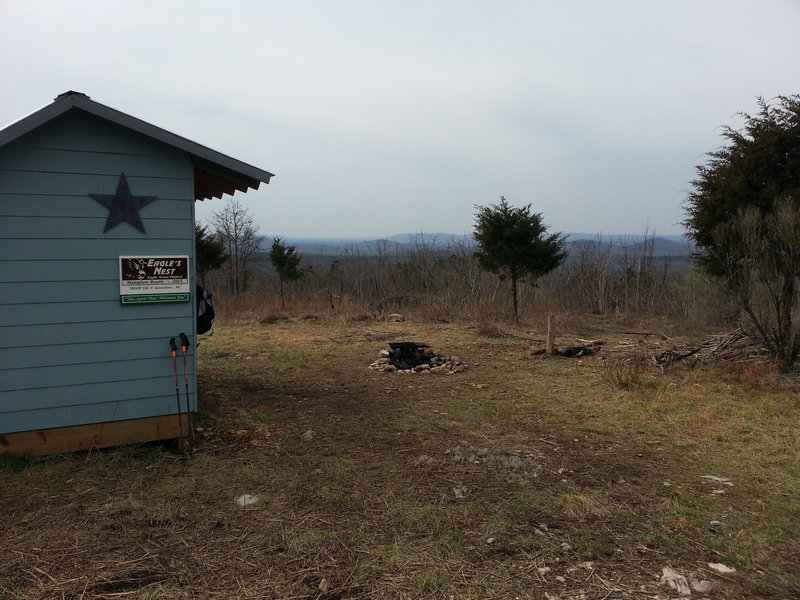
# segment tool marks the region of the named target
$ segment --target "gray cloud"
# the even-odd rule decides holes
[[[37,108],[68,88],[84,91],[97,100],[278,174],[271,184],[241,197],[266,233],[296,236],[378,236],[404,231],[469,231],[475,204],[495,203],[503,193],[515,204],[532,203],[552,227],[563,231],[637,233],[647,226],[661,233],[678,233],[683,191],[705,153],[720,145],[720,124],[735,123],[735,112],[755,109],[755,97],[797,93],[800,9],[794,0],[625,2],[330,1],[314,0],[215,3],[195,1],[5,1],[0,7],[0,64],[6,83],[0,121],[5,124]],[[216,200],[197,207],[201,219],[223,206]]]

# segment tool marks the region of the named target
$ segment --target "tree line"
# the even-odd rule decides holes
[[[621,253],[601,238],[573,247],[569,261],[564,235],[548,231],[541,214],[533,211],[530,204],[515,208],[502,195],[498,204],[475,207],[474,246],[455,242],[443,249],[426,242],[422,236],[392,255],[387,245],[377,248],[368,261],[355,249],[334,261],[322,261],[299,255],[296,248],[275,237],[267,254],[263,253],[257,227],[236,199],[213,217],[209,226],[197,228],[197,272],[202,282],[214,270],[216,283],[233,295],[268,292],[276,279],[283,308],[289,287],[307,300],[313,298],[334,310],[347,307],[380,312],[408,307],[460,314],[493,314],[502,319],[503,306],[510,306],[510,319],[519,320],[522,306],[551,310],[660,315],[682,319],[740,326],[770,352],[781,371],[792,371],[800,356],[800,327],[798,321],[800,262],[800,96],[781,96],[770,101],[759,99],[756,114],[740,113],[743,126],[723,128],[724,146],[709,153],[707,162],[698,166],[684,205],[686,231],[697,248],[689,273],[676,271],[654,254],[654,236],[645,235],[645,242]]]

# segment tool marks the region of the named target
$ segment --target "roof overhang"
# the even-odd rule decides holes
[[[249,189],[257,189],[262,182],[268,184],[273,174],[233,158],[146,122],[94,101],[82,93],[71,90],[60,95],[50,104],[0,130],[0,147],[5,145],[67,112],[71,110],[81,110],[132,130],[186,152],[194,166],[195,200],[221,198],[223,194],[232,195],[236,190],[245,192]]]

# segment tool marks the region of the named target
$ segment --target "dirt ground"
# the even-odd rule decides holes
[[[800,598],[800,510],[797,384],[753,365],[664,370],[651,366],[620,381],[615,367],[677,343],[666,336],[612,332],[589,326],[559,338],[559,345],[601,335],[607,343],[597,356],[571,359],[532,355],[543,343],[541,332],[432,322],[326,319],[311,316],[218,325],[199,347],[201,409],[195,420],[196,451],[188,461],[161,445],[144,445],[5,465],[0,494],[1,600],[39,598],[297,598],[546,598],[551,599]],[[443,355],[458,355],[468,367],[455,375],[384,373],[366,369],[389,341],[422,341]]]

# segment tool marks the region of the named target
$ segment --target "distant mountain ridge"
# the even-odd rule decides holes
[[[299,252],[310,257],[315,255],[328,257],[343,256],[367,257],[382,254],[394,254],[405,249],[428,248],[435,250],[443,250],[453,245],[464,246],[472,246],[475,242],[471,234],[427,233],[402,233],[379,238],[327,238],[281,237],[285,243],[296,246]],[[654,256],[669,257],[687,257],[696,249],[685,237],[677,235],[614,234],[595,234],[567,233],[566,237],[567,241],[567,250],[572,254],[578,251],[594,248],[596,250],[610,246],[612,255],[643,250],[647,244],[652,244],[652,252]],[[264,248],[266,252],[274,236],[265,237]]]

